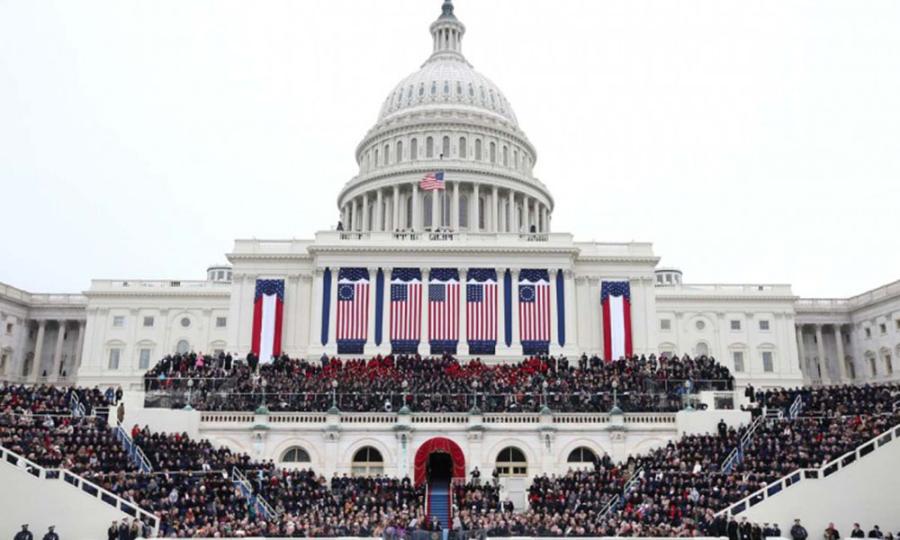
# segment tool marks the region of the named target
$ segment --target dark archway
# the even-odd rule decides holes
[[[428,479],[429,472],[435,476],[439,475],[448,479],[465,479],[465,459],[462,449],[452,440],[441,437],[437,437],[428,440],[420,446],[415,455],[414,470],[414,482],[417,486],[425,483]]]

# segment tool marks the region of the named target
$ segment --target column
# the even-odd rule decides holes
[[[384,231],[384,199],[383,194],[381,189],[378,189],[376,195],[376,204],[375,223],[373,229],[374,231],[379,232]]]
[[[328,300],[329,304],[329,315],[328,342],[325,349],[330,355],[337,355],[336,328],[337,300],[339,267],[330,267],[331,273],[331,285],[330,296]]]
[[[470,230],[477,232],[481,232],[480,223],[480,218],[479,220],[480,212],[479,185],[477,184],[473,184],[473,193],[474,215],[470,217]]]
[[[498,294],[497,319],[497,342],[495,351],[497,355],[509,352],[505,342],[505,313],[504,309],[505,287],[505,268],[497,268]]]
[[[66,321],[61,319],[58,323],[58,332],[55,350],[54,351],[53,361],[51,370],[48,374],[48,381],[54,381],[58,380],[58,375],[60,370],[60,366],[65,334]]]
[[[369,231],[369,218],[370,220],[369,212],[368,197],[368,193],[364,193],[362,200],[362,220],[361,231],[365,232]]]
[[[421,225],[419,219],[419,209],[420,203],[419,199],[418,184],[413,182],[412,187],[412,218],[409,223],[412,223],[412,228],[415,232],[421,230]]]
[[[805,346],[803,338],[803,325],[799,323],[796,327],[796,331],[799,357],[799,368],[802,373],[807,373],[807,378],[811,380],[811,374],[808,373],[808,366],[805,353]]]
[[[453,182],[453,190],[451,206],[451,210],[450,223],[452,230],[457,231],[459,230],[459,182]]]
[[[428,331],[428,292],[430,276],[430,268],[422,268],[422,280],[421,313],[421,318],[420,341],[418,349],[420,355],[425,356],[430,352],[430,347]]]
[[[499,190],[497,186],[494,186],[492,190],[491,215],[492,215],[491,222],[491,232],[497,233],[500,232]]]
[[[546,205],[541,205],[540,209],[541,213],[540,212],[541,218],[541,228],[540,232],[545,233],[549,233],[548,220],[548,213]]]
[[[458,304],[460,313],[459,316],[459,338],[457,350],[458,355],[469,355],[467,336],[467,311],[466,306],[467,268],[459,268],[460,278],[460,287]]]
[[[376,284],[378,267],[368,267],[369,279],[369,295],[367,319],[368,323],[366,341],[364,347],[366,356],[375,354],[374,347],[375,322],[376,314],[376,303],[377,295]]]
[[[513,233],[518,232],[518,228],[516,211],[515,204],[515,194],[511,189],[508,195],[508,232]]]
[[[313,276],[312,281],[311,301],[309,307],[309,315],[308,320],[310,325],[309,334],[309,345],[310,351],[318,351],[322,348],[321,339],[322,321],[321,312],[323,304],[323,268],[315,267],[312,271]]]
[[[393,185],[392,206],[392,210],[393,214],[392,227],[394,231],[401,228],[399,225],[400,221],[400,200],[399,185]]]
[[[431,206],[432,216],[431,229],[436,230],[442,224],[441,217],[441,209],[439,204],[440,198],[439,190],[435,190],[431,192],[432,196]]]
[[[33,360],[29,376],[28,377],[30,381],[36,381],[40,368],[43,345],[46,323],[45,319],[38,322],[38,332],[37,334]]]
[[[348,227],[348,219],[347,221],[348,215],[347,206],[345,203],[341,208],[341,222],[344,228]]]
[[[833,324],[836,344],[837,360],[842,383],[846,383],[851,382],[850,375],[847,369],[843,344],[841,325],[839,324]]]
[[[359,214],[357,202],[355,199],[350,203],[352,205],[351,224],[349,230],[354,231],[358,230],[360,220],[359,218]]]
[[[390,310],[391,288],[391,280],[392,268],[388,267],[382,267],[384,278],[383,302],[382,319],[382,343],[380,347],[381,354],[387,354],[391,351],[390,336]]]
[[[821,383],[824,384],[826,378],[830,380],[830,375],[828,369],[828,362],[825,355],[822,331],[822,324],[815,324],[815,333],[817,344],[817,350],[819,366],[821,366],[822,372]]]
[[[576,307],[574,270],[565,270],[564,277],[565,318],[566,349],[573,350],[577,355],[583,348],[579,347],[579,343],[578,326],[576,320]]]
[[[79,321],[78,340],[75,352],[75,358],[73,364],[73,371],[71,375],[76,376],[81,365],[83,353],[85,331],[86,329],[86,321]]]
[[[519,330],[519,291],[518,289],[520,269],[514,267],[511,271],[511,285],[512,289],[511,300],[512,334],[512,354],[517,355],[521,355],[522,351]]]
[[[560,347],[558,341],[558,313],[557,290],[557,273],[561,271],[557,269],[551,269],[548,273],[550,284],[550,344],[548,350],[551,354],[560,354]]]

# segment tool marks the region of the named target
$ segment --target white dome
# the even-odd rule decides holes
[[[443,57],[430,59],[421,69],[402,80],[388,96],[383,105],[379,117],[379,122],[398,112],[405,112],[420,107],[434,108],[435,105],[445,105],[469,107],[497,114],[517,126],[517,119],[507,99],[494,83],[476,71],[464,60]]]

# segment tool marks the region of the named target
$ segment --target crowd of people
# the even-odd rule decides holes
[[[439,412],[464,412],[476,408],[488,412],[537,412],[546,407],[558,412],[607,412],[615,405],[626,412],[651,412],[676,411],[684,407],[683,394],[705,389],[731,390],[735,381],[727,368],[710,358],[638,356],[606,363],[597,357],[583,356],[572,364],[567,358],[532,357],[517,363],[490,365],[476,359],[464,363],[451,356],[425,358],[415,355],[379,356],[366,360],[323,357],[317,361],[281,357],[262,365],[251,353],[246,360],[234,360],[224,353],[211,357],[195,353],[168,355],[146,374],[147,405],[180,408],[189,403],[194,409],[209,410],[250,411],[264,404],[272,411],[325,412],[334,406],[345,412],[399,411],[404,405],[414,411]]]

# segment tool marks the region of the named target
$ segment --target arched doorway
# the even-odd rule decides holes
[[[420,446],[415,455],[414,472],[414,481],[416,486],[438,477],[449,481],[455,479],[465,479],[465,459],[461,448],[452,440],[441,437],[437,437],[428,440]]]

